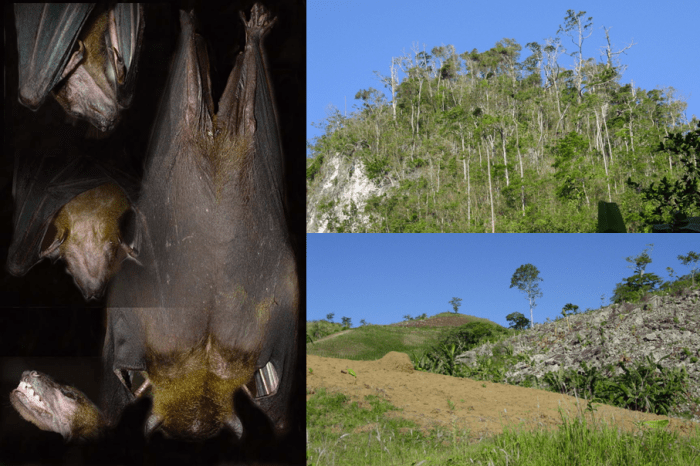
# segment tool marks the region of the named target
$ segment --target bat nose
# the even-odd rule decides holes
[[[89,301],[94,299],[98,299],[102,296],[105,287],[103,283],[99,282],[94,283],[84,284],[80,285],[79,286],[86,301]]]

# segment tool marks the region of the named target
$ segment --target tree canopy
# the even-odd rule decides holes
[[[346,117],[335,111],[324,123],[326,132],[310,145],[312,158],[307,165],[307,180],[310,199],[328,183],[319,176],[330,157],[349,159],[352,167],[363,166],[363,173],[383,191],[361,203],[345,204],[335,195],[317,200],[331,231],[390,232],[596,232],[599,202],[616,203],[628,232],[650,232],[655,223],[677,223],[688,217],[700,216],[700,179],[698,172],[700,125],[685,120],[686,105],[671,87],[647,90],[621,80],[625,67],[620,61],[623,50],[612,48],[609,30],[605,29],[607,45],[598,59],[584,55],[583,43],[598,33],[590,16],[569,9],[556,35],[541,42],[526,43],[527,58],[520,58],[524,48],[513,39],[505,37],[488,50],[458,52],[453,45],[419,49],[391,58],[391,75],[377,75],[390,92],[391,101],[375,89],[360,90],[355,97],[361,102],[353,114]],[[564,69],[559,61],[565,53],[575,58],[571,69]]]

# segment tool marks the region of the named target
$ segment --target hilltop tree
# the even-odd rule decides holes
[[[563,32],[570,36],[572,42],[578,50],[570,54],[572,57],[577,58],[575,61],[575,69],[577,100],[581,104],[582,88],[582,83],[583,77],[582,72],[584,64],[583,53],[583,42],[592,35],[592,30],[585,36],[585,32],[592,28],[592,17],[584,18],[586,11],[580,11],[576,13],[572,10],[567,10],[567,16],[565,17],[566,25],[560,25],[558,33]]]
[[[626,261],[634,264],[634,268],[635,274],[643,275],[645,270],[646,266],[652,262],[648,252],[650,250],[647,248],[639,255],[635,257],[630,256],[630,257],[625,258]],[[653,249],[653,244],[646,244],[649,246]],[[628,268],[632,268],[630,265]]]
[[[570,323],[569,325],[568,316],[570,315],[577,314],[580,307],[571,303],[567,303],[562,309],[562,314],[567,320],[567,324],[570,329]]]
[[[326,317],[329,322],[333,322],[334,314],[335,313],[328,313]]]
[[[506,320],[510,323],[509,327],[518,330],[526,329],[530,327],[530,322],[522,313],[518,312],[514,312],[506,316]]]
[[[645,273],[645,269],[652,261],[647,248],[639,255],[635,257],[628,257],[624,260],[634,264],[634,275],[623,280],[623,282],[617,284],[611,299],[614,303],[627,302],[636,302],[646,293],[652,291],[664,281],[654,273]],[[653,248],[653,243],[646,245]]]
[[[612,301],[617,304],[623,302],[637,302],[646,293],[654,290],[664,281],[659,277],[652,273],[646,273],[643,275],[636,275],[624,279],[622,283],[618,283],[613,293]]]
[[[454,297],[448,302],[452,305],[454,313],[458,313],[458,309],[461,305],[462,298]]]
[[[520,291],[525,292],[529,300],[531,319],[530,318],[531,327],[534,327],[533,310],[536,306],[535,299],[542,296],[542,292],[540,291],[538,281],[543,281],[543,279],[539,278],[539,270],[533,265],[528,263],[519,267],[511,278],[511,283],[510,288],[517,287]]]
[[[342,317],[342,323],[343,327],[345,327],[350,328],[352,324],[351,323],[351,318],[347,317]]]
[[[679,255],[678,258],[682,263],[683,265],[687,266],[690,264],[696,264],[700,259],[700,255],[694,251],[690,251],[687,256]],[[696,273],[697,269],[697,265],[691,265],[691,280],[693,288],[694,286],[694,277]]]

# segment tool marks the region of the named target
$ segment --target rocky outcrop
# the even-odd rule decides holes
[[[368,217],[363,213],[367,199],[374,195],[384,194],[385,188],[376,184],[366,176],[364,165],[360,159],[337,154],[325,161],[316,179],[307,192],[307,232],[312,233],[316,232],[321,233],[337,230],[337,226],[349,220],[348,224],[353,233],[358,224],[366,223]]]
[[[616,376],[624,371],[616,364],[621,361],[629,368],[641,363],[647,364],[647,356],[665,368],[676,368],[685,367],[689,377],[689,393],[691,398],[700,399],[700,293],[697,289],[678,296],[652,297],[645,302],[636,304],[623,303],[576,315],[535,326],[532,330],[494,344],[484,344],[455,358],[458,363],[475,366],[479,356],[493,357],[494,352],[512,351],[512,356],[523,355],[504,375],[511,384],[518,384],[530,375],[540,379],[546,372],[569,369],[580,370],[582,360],[590,367],[601,369],[613,364]],[[700,422],[700,406],[690,400],[677,408],[681,412],[695,412],[695,420]]]

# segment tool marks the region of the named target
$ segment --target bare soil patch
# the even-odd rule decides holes
[[[588,407],[586,400],[541,390],[415,371],[408,355],[391,351],[381,359],[374,361],[356,361],[307,355],[307,367],[313,371],[307,374],[307,399],[323,386],[330,392],[341,392],[365,407],[365,395],[375,395],[404,410],[393,415],[412,420],[425,430],[439,425],[450,431],[454,421],[455,428],[469,430],[471,438],[477,439],[501,433],[506,425],[527,429],[556,428],[562,424],[559,408],[572,420]],[[632,422],[667,419],[671,422],[668,428],[686,436],[698,428],[697,423],[597,404],[597,410],[594,414],[596,421],[601,420],[629,432],[639,431]],[[586,421],[591,424],[591,413],[585,413]],[[347,369],[352,369],[357,377],[350,375]],[[449,406],[448,400],[454,404],[454,410]]]

